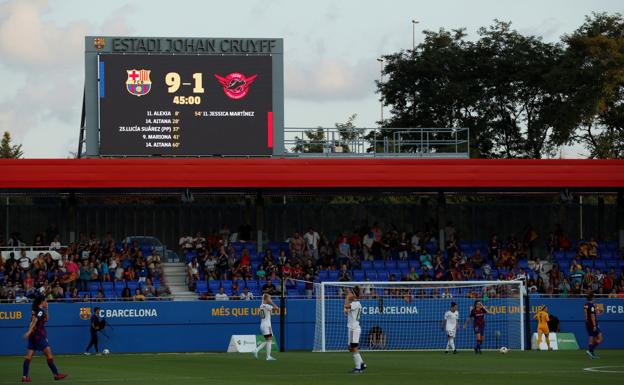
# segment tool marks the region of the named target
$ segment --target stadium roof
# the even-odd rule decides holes
[[[202,188],[213,189],[260,188],[264,189],[333,188],[469,189],[515,189],[519,190],[563,188],[616,191],[624,188],[624,160],[562,160],[424,159],[387,159],[265,158],[111,158],[105,159],[0,159],[0,189],[8,190],[23,189],[105,189]]]

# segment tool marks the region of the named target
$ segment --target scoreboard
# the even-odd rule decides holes
[[[86,108],[87,156],[269,156],[278,154],[282,146],[273,145],[283,140],[283,66],[280,41],[268,39],[225,39],[107,38],[87,37],[85,104]],[[95,71],[88,70],[95,64]]]

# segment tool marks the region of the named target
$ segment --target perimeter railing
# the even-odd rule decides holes
[[[397,157],[420,158],[469,158],[470,137],[468,128],[322,128],[285,128],[284,135],[284,152],[286,156],[301,157]]]

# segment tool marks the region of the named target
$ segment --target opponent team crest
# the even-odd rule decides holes
[[[150,92],[152,83],[150,79],[150,70],[146,70],[142,69],[140,70],[132,69],[127,71],[128,77],[126,83],[126,87],[129,93],[136,96],[144,96]]]
[[[240,99],[244,98],[247,94],[249,90],[249,86],[254,82],[258,75],[254,75],[247,78],[243,75],[239,73],[232,73],[224,77],[222,77],[216,74],[213,74],[222,86],[225,94],[232,99]]]
[[[97,50],[101,50],[105,45],[105,39],[100,37],[98,38],[94,38],[93,42],[94,46]]]
[[[80,308],[80,318],[83,320],[89,320],[91,317],[91,308],[87,308]]]

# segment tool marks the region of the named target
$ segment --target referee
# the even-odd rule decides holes
[[[100,311],[100,307],[95,307],[90,321],[90,340],[88,345],[84,353],[86,356],[91,354],[89,351],[92,346],[94,347],[96,354],[100,355],[98,345],[98,331],[103,328],[103,321],[98,315]]]

